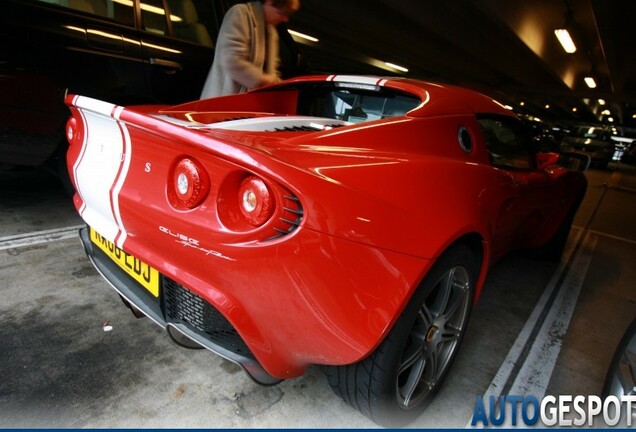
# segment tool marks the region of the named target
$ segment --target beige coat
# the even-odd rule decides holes
[[[230,8],[224,18],[216,43],[214,61],[203,88],[201,95],[201,99],[244,92],[259,86],[261,82],[263,73],[277,74],[280,59],[279,54],[278,35],[275,27],[265,23],[262,4],[258,1],[242,4],[238,4]],[[268,59],[266,70],[264,68],[266,54]],[[266,30],[269,36],[265,37]]]

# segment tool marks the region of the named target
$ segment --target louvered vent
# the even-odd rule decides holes
[[[296,125],[288,126],[280,128],[274,128],[267,131],[272,132],[314,132],[327,130],[337,128],[343,126],[342,124],[335,124],[331,125],[318,126],[306,125]]]
[[[285,201],[283,204],[283,213],[278,222],[274,227],[276,234],[267,240],[271,240],[283,237],[292,233],[300,226],[304,215],[303,209],[299,199],[294,195],[290,193],[285,195]]]

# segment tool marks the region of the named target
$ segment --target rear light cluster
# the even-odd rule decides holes
[[[190,158],[183,158],[173,167],[171,180],[172,184],[168,194],[170,200],[175,207],[182,210],[191,209],[199,205],[207,197],[210,187],[210,183],[209,178],[204,168],[197,162]]]
[[[239,208],[244,217],[252,226],[257,227],[262,225],[271,217],[275,207],[275,199],[267,186],[263,180],[253,175],[250,175],[243,179],[238,190]]]
[[[66,165],[69,178],[76,192],[79,192],[74,170],[75,165],[80,157],[83,150],[83,145],[86,134],[86,130],[85,125],[79,111],[75,108],[71,108],[72,115],[67,121],[65,129],[65,135],[69,145],[66,154]],[[82,208],[83,202],[79,194],[74,194],[73,200],[78,209]]]
[[[291,232],[300,225],[303,213],[300,201],[289,191],[276,183],[272,183],[252,173],[235,170],[225,175],[218,187],[215,204],[220,223],[227,229],[234,232],[248,232],[267,227],[256,239],[261,240],[276,238]],[[178,160],[171,169],[167,195],[172,206],[179,210],[191,210],[202,204],[210,194],[212,188],[209,175],[203,165],[191,157],[185,157]]]
[[[82,122],[77,119],[75,115],[74,115],[69,118],[66,124],[66,137],[68,141],[71,146],[81,144],[83,140],[84,130]]]

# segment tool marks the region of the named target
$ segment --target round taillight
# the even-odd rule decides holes
[[[74,122],[72,118],[68,123],[67,126],[67,138],[70,143],[73,139],[75,133],[73,125]]]
[[[209,188],[209,179],[204,169],[195,161],[189,158],[184,158],[178,162],[174,168],[172,178],[174,194],[178,205],[190,209],[195,207],[200,204],[207,195]]]
[[[261,179],[255,176],[249,176],[241,182],[238,193],[239,207],[242,214],[251,225],[256,226],[261,226],[272,216],[275,206],[275,200],[265,182]]]
[[[80,128],[77,119],[74,117],[70,117],[66,124],[66,138],[70,145],[76,144],[77,143],[81,143],[82,137]]]

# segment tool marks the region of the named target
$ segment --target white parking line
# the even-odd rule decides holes
[[[507,394],[520,395],[533,395],[540,400],[544,397],[560,352],[563,340],[566,334],[583,284],[588,270],[593,252],[596,246],[598,237],[587,232],[581,246],[577,251],[571,265],[564,278],[557,283],[557,294],[524,362]]]
[[[538,302],[483,397],[484,403],[488,403],[492,395],[496,400],[501,395],[533,395],[539,399],[544,396],[558,358],[562,342],[567,330],[598,239],[596,235],[588,231],[573,227],[574,237],[564,252],[562,260]],[[465,427],[472,428],[470,420]],[[581,240],[584,232],[586,236]]]
[[[593,230],[589,230],[589,232],[601,237],[604,237],[632,244],[636,244],[636,240],[626,238],[598,231]]]
[[[72,226],[55,229],[46,230],[22,234],[3,237],[0,238],[0,250],[4,250],[25,247],[37,244],[47,243],[48,242],[67,239],[77,237],[80,228],[84,227],[84,225],[75,225],[77,226]]]

